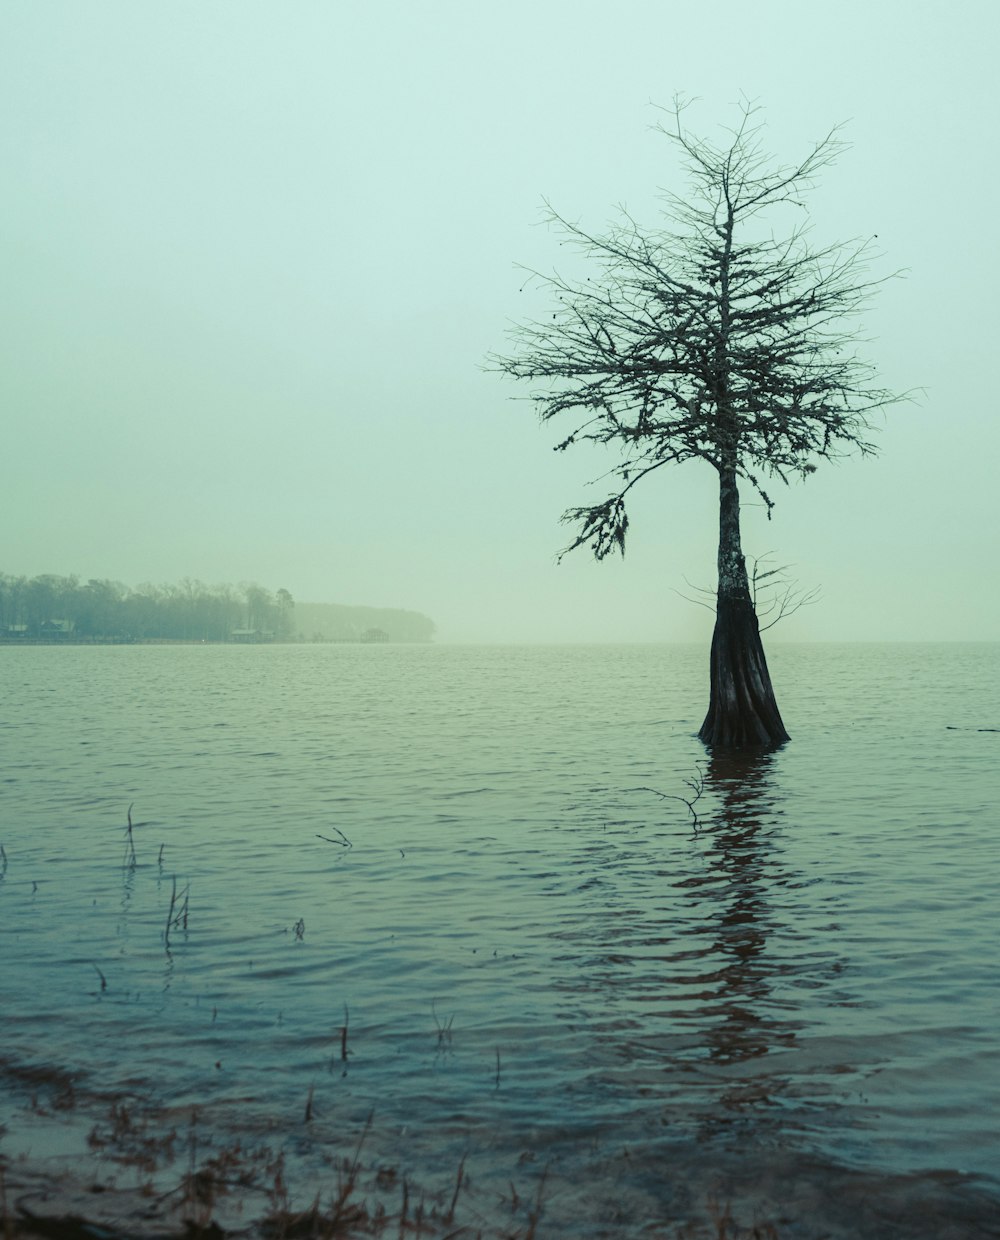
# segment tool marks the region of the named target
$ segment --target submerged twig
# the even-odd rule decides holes
[[[338,1171],[338,1196],[332,1204],[326,1221],[328,1229],[326,1235],[336,1235],[341,1221],[347,1214],[347,1205],[356,1185],[360,1162],[362,1148],[369,1134],[374,1118],[374,1109],[369,1114],[357,1146],[353,1160],[350,1164],[346,1164],[346,1178],[342,1178]]]
[[[334,839],[316,832],[316,837],[336,845],[347,848],[353,847],[352,843],[345,834],[336,827],[330,828],[335,831],[342,838],[338,839]]]
[[[438,1019],[435,1008],[435,1001],[432,1000],[432,1016],[434,1020],[438,1037],[438,1043],[439,1049],[446,1041],[449,1045],[452,1040],[452,1027],[454,1019],[454,1013],[444,1024]]]
[[[534,1207],[529,1214],[529,1225],[524,1240],[534,1240],[538,1223],[542,1212],[543,1204],[543,1195],[549,1168],[547,1164],[543,1170],[539,1183]]]
[[[172,881],[172,889],[166,922],[165,931],[165,945],[168,952],[169,950],[169,944],[170,930],[173,923],[173,917],[176,900],[176,875],[174,875]]]
[[[450,1226],[453,1221],[456,1207],[464,1176],[464,1170],[467,1154],[463,1154],[458,1168],[455,1187],[454,1191],[448,1211],[444,1219],[444,1224]]]
[[[399,1240],[404,1240],[408,1226],[409,1185],[404,1174],[402,1185],[402,1204],[399,1223]]]
[[[131,815],[131,811],[134,805],[134,802],[129,805],[127,812],[127,826],[125,830],[126,840],[126,850],[123,862],[123,866],[129,869],[134,869],[137,864],[137,859],[133,834],[133,824]]]
[[[188,924],[190,882],[181,894],[181,902],[178,907],[177,880],[175,874],[172,878],[172,890],[164,934],[165,946],[168,953],[170,948],[170,932],[172,928],[181,928],[186,931]]]
[[[699,768],[696,776],[684,781],[694,794],[690,799],[678,794],[667,794],[648,786],[642,786],[631,789],[628,791],[645,791],[653,793],[662,799],[670,799],[678,801],[685,805],[691,815],[693,828],[697,832],[700,827],[700,818],[694,806],[705,792],[705,772]]]

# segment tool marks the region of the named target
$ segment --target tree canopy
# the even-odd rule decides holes
[[[552,317],[514,326],[512,354],[491,356],[493,367],[517,379],[537,382],[531,396],[544,422],[574,414],[577,423],[556,445],[559,451],[581,442],[618,445],[622,458],[609,473],[617,485],[608,497],[564,514],[578,532],[568,550],[587,544],[598,558],[626,549],[626,496],[633,486],[664,465],[700,458],[719,471],[733,469],[772,507],[768,479],[787,481],[814,471],[816,462],[854,450],[871,453],[871,414],[898,398],[874,382],[875,368],[857,353],[857,317],[886,276],[868,276],[875,238],[813,246],[804,219],[783,235],[775,235],[759,218],[780,206],[803,207],[803,196],[846,145],[835,127],[798,164],[777,164],[763,149],[758,109],[748,103],[722,146],[692,135],[684,125],[684,105],[677,102],[657,129],[681,151],[689,182],[687,193],[663,192],[661,228],[646,231],[627,211],[605,233],[592,232],[546,205],[546,217],[565,243],[580,251],[597,272],[582,279],[530,272],[555,298]]]

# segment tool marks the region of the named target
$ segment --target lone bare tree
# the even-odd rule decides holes
[[[647,232],[626,212],[606,233],[592,233],[546,206],[548,222],[598,267],[592,279],[531,272],[556,298],[550,320],[525,322],[513,328],[514,351],[490,357],[491,367],[514,378],[539,381],[531,395],[543,422],[574,413],[577,424],[556,449],[587,441],[619,447],[612,495],[563,514],[578,532],[566,552],[587,544],[598,560],[626,549],[626,496],[638,482],[665,465],[695,459],[708,463],[719,476],[720,507],[716,620],[711,653],[710,706],[698,736],[709,745],[734,749],[774,746],[788,740],[768,672],[741,544],[739,482],[758,492],[770,514],[773,504],[763,486],[773,476],[785,483],[814,471],[816,458],[832,459],[853,450],[871,454],[871,414],[900,398],[874,384],[874,368],[857,356],[857,316],[886,277],[869,278],[870,239],[812,247],[802,215],[782,237],[766,227],[761,215],[783,205],[803,210],[802,196],[844,147],[835,128],[796,165],[780,165],[763,151],[756,107],[746,103],[722,146],[691,135],[684,123],[684,104],[677,100],[658,130],[680,149],[691,182],[687,195],[664,194],[663,227]]]

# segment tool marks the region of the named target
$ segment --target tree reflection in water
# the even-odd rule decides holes
[[[766,952],[769,937],[776,931],[772,889],[790,882],[774,855],[775,818],[780,813],[770,779],[774,753],[713,753],[705,774],[705,787],[719,805],[703,828],[709,872],[706,883],[685,884],[693,895],[708,886],[719,905],[700,932],[714,935],[714,941],[705,954],[716,962],[716,968],[705,979],[719,988],[699,1014],[707,1020],[706,1039],[711,1058],[721,1061],[742,1061],[764,1055],[774,1047],[793,1043],[799,1023],[768,1014],[775,975],[790,970]]]
[[[714,753],[704,771],[704,791],[697,803],[698,827],[670,808],[658,821],[649,814],[649,789],[634,790],[637,799],[614,806],[623,813],[599,839],[590,835],[573,868],[574,892],[558,887],[570,904],[550,933],[570,948],[562,959],[570,966],[560,987],[567,1026],[588,1031],[592,1051],[600,1048],[587,1074],[626,1091],[618,1096],[669,1102],[671,1123],[694,1117],[701,1131],[796,1097],[808,1108],[820,1092],[829,1103],[829,1080],[805,1035],[831,981],[840,989],[842,964],[815,934],[817,920],[807,880],[789,868],[783,856],[784,814],[778,753]]]

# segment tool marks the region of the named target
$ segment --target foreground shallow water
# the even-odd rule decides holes
[[[1000,885],[995,815],[1000,779],[1000,650],[993,645],[776,647],[770,661],[792,745],[755,761],[710,760],[694,736],[703,706],[706,652],[692,647],[128,647],[0,650],[4,694],[0,906],[6,1151],[41,1153],[23,1108],[32,1083],[50,1079],[49,1105],[71,1089],[76,1106],[125,1095],[176,1117],[197,1106],[213,1127],[285,1143],[304,1183],[337,1140],[353,1140],[373,1115],[369,1142],[415,1177],[433,1178],[473,1150],[482,1183],[530,1183],[548,1166],[555,1195],[548,1221],[579,1233],[616,1199],[632,1227],[672,1218],[720,1167],[732,1183],[774,1175],[786,1185],[876,1176],[1000,1191],[1000,1071],[995,924]]]

